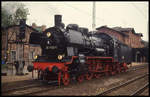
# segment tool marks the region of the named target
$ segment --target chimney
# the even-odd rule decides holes
[[[20,25],[25,25],[26,23],[26,19],[21,19],[20,21]]]
[[[37,27],[36,23],[32,23],[32,27],[35,28]]]
[[[54,26],[57,27],[61,26],[62,20],[62,15],[55,15],[55,22],[54,20],[55,24]]]

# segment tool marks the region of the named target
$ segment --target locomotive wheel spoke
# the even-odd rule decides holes
[[[93,73],[87,73],[85,76],[87,80],[91,80],[93,77]]]
[[[61,80],[63,80],[63,84],[66,85],[68,85],[70,81],[69,74],[68,73],[64,73],[63,75],[63,79]]]
[[[83,82],[84,78],[84,77],[85,76],[81,75],[77,77],[78,82],[81,82],[79,83]]]

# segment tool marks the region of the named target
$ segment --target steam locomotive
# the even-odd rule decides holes
[[[42,33],[36,32],[32,32],[30,35],[29,43],[33,45],[38,45],[42,48],[42,52],[41,56],[37,56],[34,62],[33,61],[33,66],[29,65],[28,67],[28,71],[30,72],[34,70],[38,70],[38,79],[43,80],[49,81],[53,81],[57,80],[59,85],[62,83],[67,86],[72,80],[78,80],[76,81],[81,82],[85,79],[89,80],[93,78],[94,77],[99,78],[104,75],[111,75],[122,72],[125,72],[127,68],[127,64],[130,64],[132,59],[131,55],[132,49],[126,45],[122,43],[113,37],[105,33],[96,33],[96,31],[90,31],[86,28],[82,27],[80,27],[76,24],[70,24],[65,27],[64,23],[62,23],[62,16],[60,15],[55,15],[55,23],[54,27],[51,27],[47,29],[43,32]]]

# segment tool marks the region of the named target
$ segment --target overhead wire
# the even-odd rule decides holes
[[[130,3],[133,5],[144,17],[146,20],[146,16],[140,8],[133,3]]]
[[[84,12],[83,13],[92,17],[92,13],[91,15],[90,13],[80,9],[71,5],[65,3],[63,4],[74,9],[80,12]],[[98,17],[95,18],[101,21],[105,21],[104,20]]]

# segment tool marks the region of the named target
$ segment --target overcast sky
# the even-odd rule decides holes
[[[34,21],[37,25],[45,25],[48,27],[53,26],[54,24],[54,15],[57,14],[61,14],[62,16],[62,20],[65,25],[72,23],[77,24],[80,26],[90,28],[88,29],[92,30],[92,8],[93,2],[87,1],[89,2],[69,2],[65,1],[61,2],[47,1],[48,2],[23,2],[29,10],[30,15],[28,15],[28,17],[27,24],[31,25]],[[118,26],[125,27],[134,28],[136,32],[137,33],[141,33],[143,34],[143,38],[141,39],[148,41],[149,36],[148,33],[148,21],[149,23],[148,17],[149,13],[148,12],[148,2],[103,2],[105,1],[101,2],[96,1],[96,28],[101,26],[106,25],[109,27],[114,27]]]

